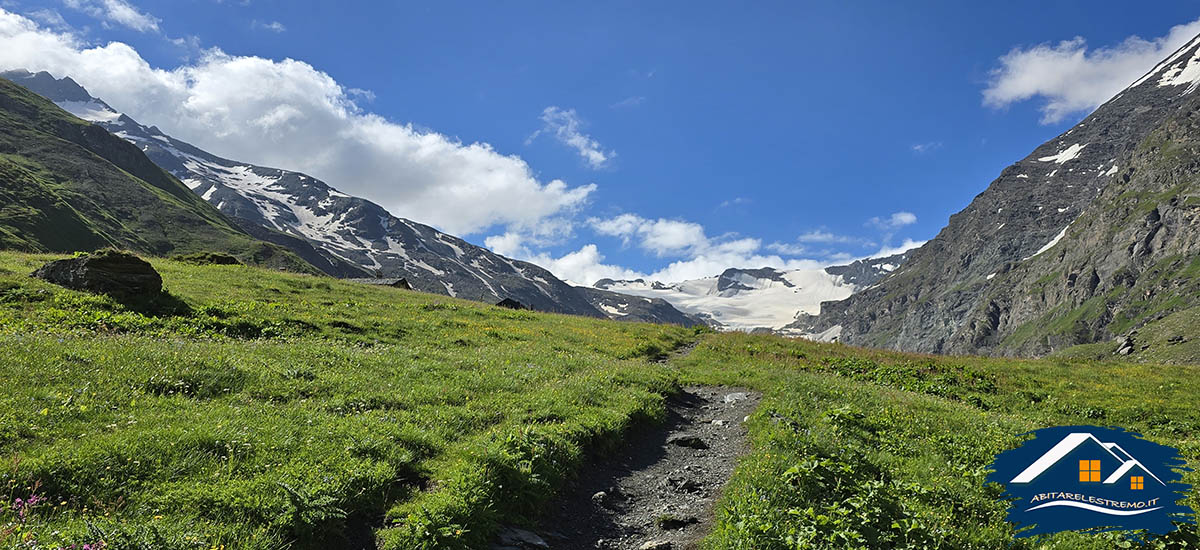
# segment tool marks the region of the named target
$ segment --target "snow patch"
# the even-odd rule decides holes
[[[1186,84],[1190,85],[1184,93],[1190,93],[1200,86],[1200,50],[1185,64],[1177,65],[1164,72],[1158,82],[1158,87],[1171,86],[1177,86]],[[1188,46],[1190,47],[1194,45],[1195,41]]]
[[[616,316],[623,316],[628,315],[620,309],[616,307],[610,306],[606,304],[599,304],[600,309],[604,311],[605,313]]]
[[[55,104],[64,110],[81,119],[91,122],[110,122],[119,118],[120,114],[107,107],[107,106],[95,100],[87,101],[65,101],[55,102]]]
[[[1076,143],[1054,155],[1039,158],[1038,160],[1042,162],[1053,162],[1057,164],[1062,164],[1078,157],[1080,153],[1088,144],[1081,145]]]
[[[840,338],[843,329],[842,325],[836,325],[824,331],[817,333],[809,333],[801,335],[801,337],[810,340],[822,342],[833,342]]]
[[[1131,88],[1140,85],[1162,71],[1162,69],[1171,65],[1184,55],[1187,51],[1196,46],[1200,39],[1198,36],[1182,48],[1178,50],[1165,60],[1161,62],[1153,69],[1129,86]],[[1164,85],[1161,78],[1158,86],[1164,86]]]
[[[1056,245],[1065,236],[1070,224],[1068,226],[1064,227],[1057,235],[1032,255],[1027,257],[1022,260],[1023,261],[1033,258],[1047,251]]]

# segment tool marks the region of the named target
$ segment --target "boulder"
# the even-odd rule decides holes
[[[526,310],[531,309],[520,302],[511,298],[505,298],[494,305],[501,307],[517,310]]]
[[[162,279],[158,272],[146,261],[130,253],[110,250],[106,250],[82,256],[48,262],[31,275],[68,289],[107,294],[116,298],[151,297],[159,295],[162,290]]]

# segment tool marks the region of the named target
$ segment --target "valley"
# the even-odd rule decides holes
[[[788,548],[796,539],[821,548],[849,538],[876,547],[915,548],[930,545],[1034,548],[1030,541],[1014,541],[1002,505],[981,482],[993,453],[1010,445],[1021,432],[1046,423],[1120,423],[1179,449],[1189,461],[1198,459],[1195,367],[1082,361],[962,358],[918,355],[791,339],[503,309],[454,298],[235,265],[197,265],[151,258],[167,292],[187,307],[168,314],[134,310],[105,296],[63,289],[28,277],[29,272],[56,256],[2,252],[0,264],[0,347],[5,357],[0,376],[11,390],[0,396],[0,448],[13,459],[3,475],[15,499],[37,494],[47,502],[19,524],[22,533],[46,547],[104,539],[114,546],[278,548],[381,545],[385,548],[478,548],[503,526],[537,527],[544,502],[636,427],[663,421],[670,400],[690,385],[741,386],[763,393],[747,424],[751,445],[721,495],[706,543],[715,548]],[[1064,533],[1036,543],[1038,548],[1108,548],[1122,536]],[[1168,538],[1181,544],[1197,536],[1190,527]],[[694,343],[691,354],[671,356],[670,350]],[[17,519],[0,511],[0,523]]]
[[[444,5],[314,9],[323,20],[305,25],[245,16],[271,7],[215,1],[189,24],[240,21],[225,51],[122,0],[79,0],[34,10],[23,0],[0,6],[0,548],[32,550],[863,550],[867,549],[1178,550],[1200,547],[1196,515],[1157,508],[1119,511],[1122,518],[1153,512],[1164,533],[1096,523],[1087,529],[1015,525],[1008,483],[1029,483],[1061,461],[1067,477],[1035,481],[1142,495],[1154,470],[1183,477],[1179,503],[1200,511],[1200,32],[1200,18],[1147,40],[1120,27],[1124,42],[1090,49],[1083,38],[1044,43],[1043,21],[1008,19],[996,37],[953,38],[948,6],[910,21],[883,3],[840,18],[691,6],[646,19],[574,13],[544,20],[517,4],[483,17],[484,6],[433,16]],[[1144,464],[1110,438],[1094,442],[1121,464],[1102,481],[1100,461],[1059,444],[1038,457],[1025,480],[1006,477],[997,454],[1026,448],[1039,428],[1118,427],[1168,450]],[[330,51],[338,70],[327,73],[265,41],[285,38],[289,27]],[[813,40],[870,16],[887,23],[840,54]],[[1042,98],[1037,131],[1019,128],[1006,108]],[[647,56],[615,54],[643,26],[654,31]],[[363,33],[339,18],[377,15],[392,33]],[[967,102],[941,93],[976,74]],[[411,74],[374,67],[381,50],[396,67],[420,62]],[[1094,514],[1079,497],[1053,513]],[[532,39],[553,26],[572,35],[553,42]],[[999,17],[962,5],[972,24]],[[693,15],[712,27],[686,41]],[[919,41],[886,34],[923,25]],[[514,47],[542,65],[503,54]],[[156,6],[186,13],[192,2]]]

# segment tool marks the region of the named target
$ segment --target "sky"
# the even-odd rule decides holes
[[[118,110],[213,153],[236,160],[308,173],[341,190],[377,202],[398,216],[426,223],[502,254],[532,261],[573,282],[589,285],[597,279],[645,277],[670,282],[715,275],[729,267],[811,268],[904,250],[933,237],[1007,166],[1072,125],[1200,31],[1200,5],[1193,2],[1018,1],[1004,2],[554,2],[345,2],[294,0],[0,0],[0,69],[44,70],[72,78]]]

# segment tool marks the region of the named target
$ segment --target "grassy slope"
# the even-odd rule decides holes
[[[45,99],[5,79],[0,79],[0,247],[39,252],[91,251],[108,246],[118,246],[158,256],[211,251],[228,252],[251,264],[313,273],[316,269],[279,246],[259,241],[244,232],[172,176],[152,163],[138,148],[96,126],[76,118]]]
[[[712,548],[1008,548],[1012,534],[982,478],[994,452],[1017,443],[1016,434],[1040,426],[1071,423],[1121,424],[1180,448],[1190,461],[1200,460],[1199,368],[1095,364],[1079,362],[927,357],[738,334],[707,335],[692,355],[661,365],[647,360],[697,335],[686,329],[513,311],[443,297],[237,266],[195,266],[155,259],[169,291],[188,306],[172,317],[145,316],[102,298],[59,289],[25,276],[49,256],[0,252],[0,356],[13,359],[0,363],[0,412],[0,485],[5,503],[34,491],[48,498],[20,528],[47,546],[105,540],[114,548],[259,548],[339,546],[373,536],[389,548],[477,547],[503,516],[508,521],[532,518],[555,484],[584,463],[586,452],[613,444],[629,424],[661,415],[664,396],[682,383],[726,383],[758,387],[766,398],[750,423],[755,450],[742,464],[720,505]],[[1065,534],[1041,542],[1053,548],[1111,548],[1114,536]],[[0,506],[0,547],[17,541],[2,526],[19,523],[13,510]]]
[[[999,491],[983,483],[994,454],[1019,443],[1018,434],[1048,425],[1119,425],[1139,431],[1154,441],[1177,446],[1192,465],[1200,461],[1200,396],[1200,368],[1188,366],[1105,365],[1083,362],[923,356],[740,334],[709,336],[689,357],[675,362],[682,382],[722,382],[749,385],[763,390],[765,399],[749,424],[756,451],[740,466],[718,509],[718,526],[708,542],[715,549],[852,548],[1111,548],[1127,544],[1117,535],[1066,534],[1013,544],[1003,505],[994,500]],[[1150,545],[1195,548],[1199,540],[1193,527]],[[1200,476],[1191,471],[1184,480],[1196,485]],[[1194,489],[1187,501],[1195,508],[1199,503]]]

